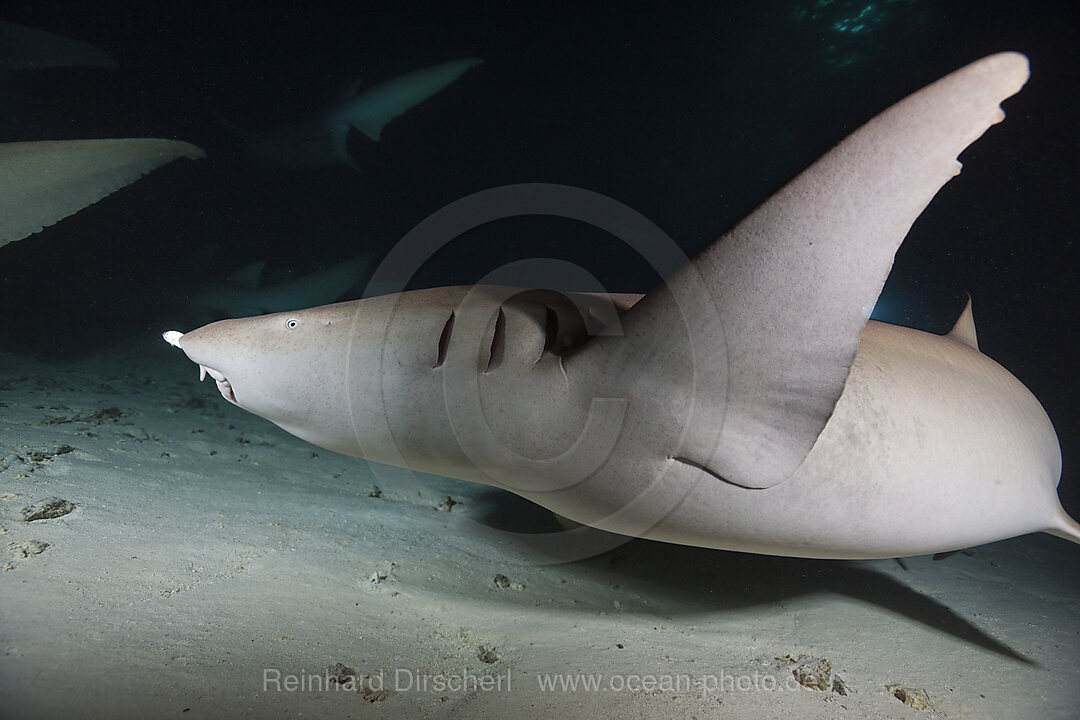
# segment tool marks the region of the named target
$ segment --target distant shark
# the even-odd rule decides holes
[[[346,146],[350,129],[356,129],[374,141],[378,141],[386,124],[452,83],[468,70],[482,63],[481,58],[466,58],[426,68],[394,78],[364,91],[359,91],[359,81],[352,83],[331,107],[292,126],[251,134],[234,127],[234,131],[247,139],[249,156],[264,164],[294,166],[324,166],[341,163],[357,167]]]
[[[339,299],[366,277],[366,272],[373,259],[372,255],[361,255],[305,275],[268,284],[263,281],[264,261],[255,262],[228,276],[225,280],[202,288],[191,296],[192,303],[199,309],[227,317],[252,316],[330,303]]]

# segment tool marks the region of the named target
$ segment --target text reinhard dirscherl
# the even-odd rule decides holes
[[[409,668],[397,668],[391,671],[379,670],[369,674],[341,676],[328,671],[287,673],[277,668],[263,668],[262,692],[317,692],[353,691],[398,693],[415,692],[449,693],[466,692],[511,692],[523,679],[513,680],[511,668],[498,672],[479,674],[467,668],[460,671],[431,673]],[[686,674],[531,673],[540,692],[697,692],[703,695],[724,692],[735,692],[789,690],[806,690],[794,677],[755,672],[742,674],[731,674],[722,670],[715,674],[694,675]]]

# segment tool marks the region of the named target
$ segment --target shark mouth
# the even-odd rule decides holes
[[[216,370],[200,365],[200,383],[209,375],[215,380],[218,390],[225,399],[230,402],[238,405],[235,394],[230,382],[223,374]]]
[[[231,384],[224,374],[216,370],[199,364],[200,374],[199,381],[202,382],[208,374],[215,380],[218,390],[225,399],[239,407],[236,396]],[[181,343],[184,333],[173,330],[162,333],[162,338],[171,345],[183,350]]]

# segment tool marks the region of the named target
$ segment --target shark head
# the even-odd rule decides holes
[[[486,412],[504,419],[508,411],[500,405],[522,399],[524,391],[508,392],[528,374],[534,399],[551,398],[551,385],[566,391],[566,380],[554,351],[587,333],[574,304],[532,291],[507,301],[523,291],[504,288],[479,289],[449,287],[370,297],[311,309],[219,321],[187,333],[168,331],[162,336],[200,367],[200,378],[212,377],[224,399],[317,446],[382,463],[426,471],[446,470],[447,461],[460,473],[484,482],[468,452],[461,450],[458,435],[473,437],[472,426],[484,422]],[[488,400],[484,410],[471,405],[451,414],[446,409],[450,396]],[[607,299],[582,298],[582,307],[599,306],[594,317],[601,317]],[[530,402],[517,402],[517,414],[534,415]],[[477,385],[476,371],[484,371],[485,385]],[[543,373],[547,384],[533,376]]]
[[[345,388],[348,353],[347,332],[340,332],[340,328],[349,326],[354,313],[350,302],[311,309],[215,322],[188,333],[169,331],[162,337],[180,349],[200,367],[200,381],[211,376],[225,400],[243,409],[273,422],[289,432],[305,438],[316,436],[322,446],[333,447],[351,438]]]

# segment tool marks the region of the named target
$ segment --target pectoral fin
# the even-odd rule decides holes
[[[178,157],[201,158],[206,154],[198,147],[181,141],[158,139],[103,139],[0,143],[0,246],[35,233],[116,191],[154,169]]]
[[[684,440],[679,455],[740,486],[770,488],[790,477],[812,448],[842,392],[866,322],[908,229],[941,187],[961,170],[956,156],[1004,116],[999,104],[1020,89],[1028,77],[1028,60],[1018,53],[1003,53],[979,60],[911,95],[867,123],[786,186],[673,277],[662,291],[651,294],[627,314],[625,324],[637,323],[656,339],[672,332],[688,332],[693,346],[696,387],[726,395],[713,416],[698,416]],[[714,300],[719,323],[697,308],[679,306],[680,289],[702,282]]]

